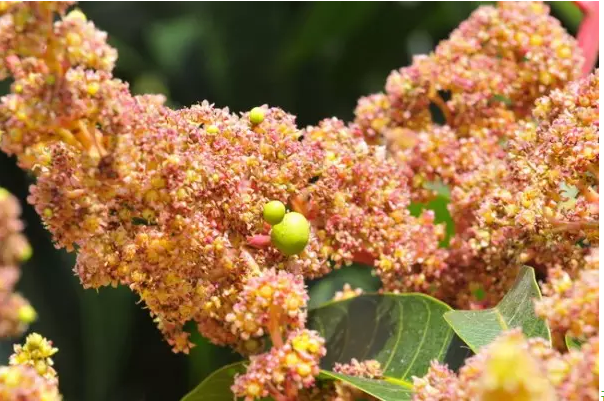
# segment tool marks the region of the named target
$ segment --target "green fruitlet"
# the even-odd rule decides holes
[[[284,254],[289,256],[297,254],[303,251],[309,241],[310,231],[310,225],[307,219],[302,214],[295,212],[286,213],[281,222],[273,226],[271,233],[271,242],[276,248]]]
[[[18,309],[18,320],[24,323],[27,324],[34,322],[37,318],[37,314],[33,307],[27,304],[22,306]]]
[[[264,116],[264,111],[262,108],[258,107],[254,107],[250,112],[249,117],[251,123],[255,125],[259,124],[264,120],[265,114]]]
[[[263,217],[265,221],[271,225],[275,225],[282,221],[285,215],[286,209],[284,204],[280,201],[274,200],[266,203],[263,209]]]

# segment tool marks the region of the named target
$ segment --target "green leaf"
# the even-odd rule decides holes
[[[435,211],[435,224],[445,223],[446,229],[446,236],[443,241],[440,242],[439,247],[448,247],[451,238],[455,232],[454,222],[453,221],[447,206],[450,200],[449,196],[446,191],[448,191],[448,187],[444,186],[436,187],[438,186],[433,186],[429,189],[441,188],[437,190],[440,192],[434,199],[426,203],[411,203],[408,208],[410,212],[413,216],[418,216],[426,209]]]
[[[233,383],[235,375],[245,373],[246,369],[244,362],[238,362],[233,364],[227,365],[215,371],[204,380],[194,389],[180,400],[183,401],[233,401],[234,397],[230,388]]]
[[[454,333],[444,320],[443,313],[452,310],[449,306],[431,297],[421,294],[368,294],[341,301],[327,303],[323,306],[309,311],[308,327],[318,331],[326,340],[327,355],[321,360],[321,367],[326,370],[331,370],[336,362],[349,363],[353,357],[359,360],[375,359],[380,362],[385,375],[393,382],[404,383],[409,387],[412,376],[423,376],[428,370],[431,360],[445,361],[449,352]]]
[[[410,400],[412,396],[412,376],[423,376],[428,370],[431,361],[435,359],[447,363],[455,369],[470,354],[443,318],[444,313],[452,309],[445,304],[424,294],[367,294],[341,301],[333,301],[309,311],[308,328],[319,331],[326,340],[327,355],[321,361],[322,370],[319,380],[341,380],[380,400],[387,401]],[[230,389],[235,375],[246,370],[242,362],[218,370],[209,376],[181,401],[221,401],[232,400]],[[382,381],[343,375],[330,371],[335,363],[349,363],[353,357],[359,360],[375,359],[380,362],[386,376]]]
[[[500,94],[495,94],[492,98],[493,101],[501,102],[502,103],[509,107],[510,106],[512,106],[512,100],[505,96]]]
[[[309,283],[309,292],[310,300],[308,306],[309,309],[319,307],[323,304],[332,300],[336,292],[341,290],[345,284],[350,284],[352,288],[361,288],[366,292],[376,292],[380,287],[380,280],[373,275],[373,271],[371,266],[354,263],[353,265],[335,269],[327,275],[320,278]]]
[[[575,349],[580,349],[584,342],[576,338],[566,335],[565,338],[565,343],[569,351]]]
[[[492,341],[504,331],[512,328],[521,327],[526,337],[542,337],[551,342],[550,332],[545,322],[536,316],[533,303],[535,299],[540,299],[541,295],[535,277],[534,269],[523,265],[513,286],[496,307],[480,311],[449,311],[443,316],[449,324],[461,339],[475,352]]]
[[[404,384],[390,382],[387,380],[377,380],[346,375],[345,375],[323,370],[321,377],[324,378],[329,378],[342,381],[361,390],[367,394],[384,401],[403,401],[412,399],[412,386],[404,381]]]

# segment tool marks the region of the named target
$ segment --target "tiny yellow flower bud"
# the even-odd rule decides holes
[[[268,299],[272,296],[273,292],[273,290],[269,285],[265,285],[260,288],[259,292],[262,297]]]
[[[70,20],[79,20],[83,22],[84,22],[88,21],[85,15],[81,10],[77,9],[75,9],[68,13],[65,19]]]
[[[211,134],[215,134],[219,132],[219,130],[217,126],[215,125],[210,125],[205,128],[207,133]]]
[[[297,372],[300,376],[305,377],[311,374],[312,370],[311,366],[309,364],[305,363],[302,363],[298,365],[296,369]]]
[[[248,385],[246,389],[247,395],[253,397],[259,397],[261,393],[261,387],[257,383],[253,382],[249,384]]]
[[[296,354],[297,353],[292,352],[286,355],[285,362],[286,366],[291,367],[293,367],[297,365],[299,361],[299,359]]]

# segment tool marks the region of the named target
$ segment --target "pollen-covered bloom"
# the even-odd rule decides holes
[[[470,401],[474,400],[495,401],[509,399],[526,401],[583,400],[594,400],[598,398],[597,389],[598,367],[597,363],[598,349],[598,338],[594,337],[584,344],[581,349],[562,354],[552,348],[545,340],[538,338],[526,339],[518,328],[502,334],[491,344],[481,349],[478,354],[468,359],[457,375],[438,362],[433,362],[428,374],[422,378],[414,378],[414,400],[443,400]]]
[[[318,126],[306,128],[304,142],[320,146],[326,153],[323,171],[314,184],[303,192],[303,199],[312,223],[316,228],[321,247],[320,252],[334,260],[336,266],[358,260],[374,265],[382,279],[385,289],[393,291],[427,291],[435,277],[439,277],[445,266],[446,251],[438,247],[439,242],[444,236],[444,226],[435,224],[433,212],[427,211],[418,217],[412,216],[408,209],[411,200],[407,180],[407,166],[398,164],[395,160],[387,158],[385,150],[382,146],[367,145],[356,126],[348,126],[338,119],[325,119]]]
[[[526,184],[515,175],[517,161],[507,155],[517,132],[523,132],[526,126],[532,124],[532,110],[537,99],[551,93],[565,93],[561,89],[580,75],[582,57],[575,41],[549,13],[548,6],[538,2],[500,2],[497,7],[481,6],[429,55],[417,56],[411,66],[392,72],[387,81],[384,92],[359,99],[354,124],[371,143],[384,143],[389,156],[405,165],[411,200],[425,203],[436,196],[436,188],[445,184],[450,190],[449,210],[455,225],[455,234],[451,241],[448,256],[442,261],[440,270],[448,272],[432,277],[431,294],[460,307],[482,307],[496,303],[509,287],[516,274],[516,266],[533,258],[539,251],[522,252],[524,238],[517,242],[509,242],[514,236],[508,227],[496,232],[485,226],[498,219],[498,215],[486,209],[487,199],[503,196],[502,205]],[[569,260],[583,257],[579,251],[565,245],[561,249]],[[478,288],[485,298],[478,299],[470,293]],[[382,274],[387,287],[400,279],[391,280]],[[542,255],[560,254],[549,250]],[[550,260],[534,264],[551,264]]]
[[[0,187],[0,338],[16,337],[22,334],[36,317],[36,312],[28,302],[20,294],[15,292],[14,288],[20,276],[19,264],[29,259],[32,253],[31,247],[22,233],[23,224],[20,218],[21,210],[18,200],[5,189]]]
[[[269,352],[251,357],[247,372],[243,375],[236,377],[232,389],[236,396],[243,397],[246,401],[250,401],[271,395],[276,399],[296,399],[299,389],[311,387],[314,383],[320,369],[318,365],[320,358],[325,355],[324,341],[316,332],[307,330],[297,330],[290,333],[282,347],[272,347]]]
[[[273,268],[291,273],[292,280],[319,277],[331,270],[330,259],[338,267],[364,254],[384,272],[383,278],[401,290],[428,290],[430,280],[442,271],[445,252],[437,248],[444,231],[429,212],[418,218],[410,216],[406,167],[386,158],[382,147],[367,144],[360,132],[335,119],[305,131],[297,128],[294,117],[280,109],[262,106],[240,116],[206,103],[176,111],[165,107],[160,96],[131,96],[126,84],[110,76],[116,53],[105,43],[105,38],[78,10],[65,14],[60,7],[60,18],[50,26],[42,22],[31,26],[30,34],[50,44],[44,52],[28,52],[9,41],[1,55],[15,80],[8,95],[0,101],[0,125],[3,151],[16,155],[20,164],[38,175],[29,197],[59,247],[78,251],[76,271],[85,287],[124,284],[140,294],[164,334],[176,351],[188,351],[190,344],[182,325],[195,320],[201,333],[217,344],[240,347],[250,333],[233,324],[234,304],[252,306],[237,298],[250,277],[261,276],[260,270]],[[304,235],[305,248],[290,255],[269,242],[270,226],[262,219],[265,204],[278,200],[310,221],[310,232]],[[42,17],[34,7],[22,6],[34,19]],[[292,327],[300,327],[299,318],[290,317]],[[5,19],[15,19],[10,7]],[[251,322],[261,317],[249,316],[243,319]]]
[[[303,328],[306,320],[306,313],[305,309],[308,298],[302,277],[282,271],[267,270],[259,272],[259,276],[249,278],[243,289],[239,294],[237,303],[233,307],[233,311],[226,316],[226,320],[232,323],[232,330],[246,340],[252,337],[259,337],[267,333],[272,333],[280,338],[282,331]]]
[[[0,367],[0,399],[8,401],[19,401],[23,400],[40,401],[59,401],[63,398],[59,395],[57,372],[52,368],[53,362],[51,358],[57,351],[50,342],[38,334],[34,333],[28,336],[24,345],[15,345],[15,352],[10,358],[10,365]]]
[[[568,273],[560,269],[550,271],[549,283],[543,285],[544,297],[535,304],[537,314],[545,318],[551,328],[563,334],[567,334],[575,338],[582,339],[588,338],[598,333],[599,325],[599,294],[598,247],[592,251],[591,258],[593,262],[586,265],[590,268],[580,271],[577,278],[573,281]]]

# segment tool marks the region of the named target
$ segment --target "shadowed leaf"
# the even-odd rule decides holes
[[[427,372],[431,360],[444,361],[454,336],[453,332],[443,319],[443,314],[451,309],[445,304],[431,297],[420,294],[369,294],[342,301],[331,302],[321,307],[309,311],[308,327],[318,331],[326,340],[327,355],[321,360],[322,369],[331,370],[336,362],[349,363],[353,357],[359,360],[375,359],[380,362],[385,375],[397,381],[410,383],[412,376],[422,376]]]

